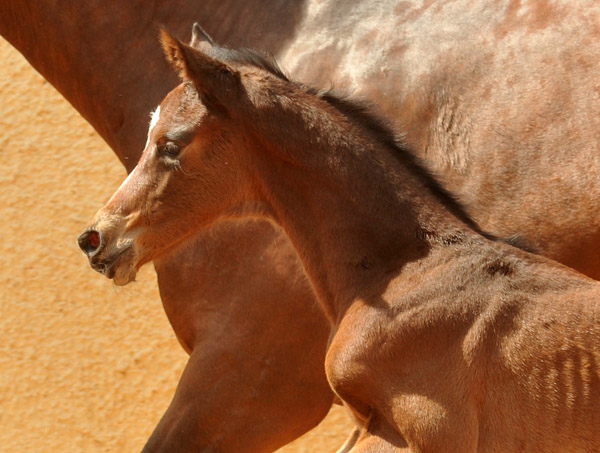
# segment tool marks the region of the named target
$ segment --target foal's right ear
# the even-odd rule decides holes
[[[204,103],[210,108],[226,111],[228,105],[239,96],[241,88],[241,80],[240,73],[227,64],[208,55],[202,51],[185,44],[170,35],[165,29],[161,29],[161,42],[166,55],[167,59],[178,72],[181,78],[193,82]]]

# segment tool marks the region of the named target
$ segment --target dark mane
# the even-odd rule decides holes
[[[290,80],[280,67],[272,54],[268,53],[259,52],[249,49],[242,49],[234,52],[230,57],[232,62],[240,64],[246,64],[258,67],[281,79],[289,82]]]
[[[356,124],[368,130],[378,142],[395,151],[396,156],[411,172],[417,176],[434,195],[460,219],[479,233],[489,238],[490,236],[482,231],[474,220],[469,216],[461,202],[449,191],[443,186],[415,153],[403,143],[387,121],[373,113],[373,109],[367,102],[353,100],[330,91],[321,92],[309,89],[314,93],[331,105]]]
[[[439,182],[435,175],[427,168],[425,164],[401,139],[389,122],[378,116],[373,112],[373,108],[368,102],[349,99],[348,97],[329,90],[316,90],[308,87],[309,92],[318,96],[356,124],[371,132],[374,138],[387,147],[395,151],[396,157],[415,175],[422,181],[429,190],[455,215],[471,228],[488,239],[495,241],[500,241],[531,253],[536,253],[535,249],[522,235],[514,234],[506,238],[499,238],[482,230],[474,219],[469,215],[461,202]]]
[[[290,80],[280,67],[272,54],[244,48],[240,49],[233,49],[213,44],[210,54],[212,57],[225,62],[242,65],[250,65],[266,71],[280,79],[290,82]]]

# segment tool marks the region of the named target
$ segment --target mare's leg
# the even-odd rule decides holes
[[[325,416],[331,405],[333,396],[326,379],[323,365],[330,326],[318,306],[286,238],[267,223],[249,222],[241,229],[230,223],[221,225],[205,237],[197,238],[196,242],[155,263],[161,294],[166,311],[179,339],[191,355],[172,402],[149,441],[144,452],[218,451],[223,452],[262,452],[273,451],[311,429]]]
[[[242,382],[244,376],[239,376],[233,363],[218,366],[223,360],[224,351],[215,349],[206,354],[199,350],[192,354],[178,385],[174,398],[144,448],[142,453],[175,453],[208,451],[231,452],[269,452],[273,451],[314,427],[327,412],[327,407],[320,408],[321,414],[310,413],[305,406],[307,400],[311,400],[310,395],[291,393],[283,394],[281,386],[270,395],[258,380],[249,375],[247,383]],[[321,400],[327,397],[322,394],[323,389],[316,389]],[[223,375],[224,368],[229,368]],[[287,388],[291,392],[296,390]]]

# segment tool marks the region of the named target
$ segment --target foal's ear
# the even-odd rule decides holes
[[[200,23],[194,22],[192,29],[192,37],[189,45],[194,48],[202,51],[207,52],[214,46],[214,42],[210,36],[199,24]]]
[[[220,110],[226,110],[226,106],[238,96],[241,86],[241,80],[239,72],[223,62],[214,58],[199,50],[183,43],[170,35],[165,29],[161,29],[161,42],[167,58],[175,70],[177,70],[181,78],[193,82],[199,94],[208,107],[218,108]],[[200,40],[201,33],[198,37]],[[204,33],[206,37],[210,38]]]

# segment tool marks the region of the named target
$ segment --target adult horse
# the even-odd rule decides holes
[[[271,50],[296,78],[319,86],[329,82],[376,101],[382,111],[407,131],[407,141],[443,176],[447,185],[463,198],[471,215],[486,229],[504,237],[518,232],[537,250],[598,278],[600,272],[598,261],[597,185],[598,101],[595,89],[600,51],[595,38],[598,8],[594,2],[556,2],[549,6],[531,2],[474,3],[469,1],[409,2],[272,2],[268,3],[227,1],[128,3],[117,2],[51,3],[4,1],[0,7],[0,30],[103,136],[131,171],[147,137],[144,117],[176,82],[157,51],[154,23],[163,23],[180,36],[188,34],[193,20],[200,20],[219,42]],[[303,277],[289,276],[298,265],[274,251],[284,239],[263,225],[253,224],[265,234],[225,226],[191,250],[178,250],[156,263],[163,302],[179,338],[191,355],[174,401],[151,439],[148,450],[175,440],[167,434],[179,431],[190,445],[210,444],[223,450],[269,451],[317,423],[331,402],[321,365],[328,328],[317,312],[308,317],[302,308],[312,297],[301,284],[293,294],[287,282],[301,282]],[[221,267],[219,257],[239,262],[239,269]],[[269,335],[290,340],[274,350]],[[272,267],[267,259],[281,257]],[[213,384],[221,379],[222,386],[215,391]],[[303,352],[310,344],[315,354]],[[260,307],[248,313],[244,306]],[[229,361],[220,360],[226,350]],[[233,303],[244,298],[246,305]]]
[[[195,247],[177,251],[156,263],[161,295],[167,314],[181,343],[190,356],[172,403],[145,447],[145,451],[189,451],[210,446],[220,451],[273,451],[315,426],[329,410],[333,396],[326,381],[322,364],[329,328],[319,309],[290,248],[280,244],[284,238],[264,222],[239,226],[224,224],[206,238],[199,238]],[[194,18],[215,19],[215,35],[229,38],[232,43],[263,44],[274,49],[285,43],[284,36],[293,32],[302,8],[301,3],[230,2],[139,2],[62,2],[60,7],[50,2],[25,3],[7,1],[0,4],[0,33],[25,55],[32,65],[63,94],[94,127],[112,148],[129,171],[136,165],[145,138],[148,114],[164,94],[176,84],[176,80],[156,49],[157,24],[163,23],[188,35]],[[238,263],[239,270],[223,269],[222,259]],[[120,48],[117,35],[130,44]],[[305,312],[305,306],[313,306],[313,315]],[[281,296],[287,299],[287,307],[279,303]],[[279,305],[281,317],[274,314]]]
[[[214,46],[208,38],[196,50],[163,33],[165,53],[185,81],[167,96],[155,112],[141,161],[79,239],[93,266],[103,266],[120,285],[132,281],[139,267],[188,239],[191,231],[204,231],[221,218],[268,217],[283,227],[297,250],[321,305],[333,326],[326,364],[328,379],[363,430],[350,451],[549,452],[600,451],[600,325],[600,283],[546,258],[527,253],[482,233],[461,207],[395,139],[394,135],[360,106],[290,81],[271,61],[249,51],[235,51]]]

